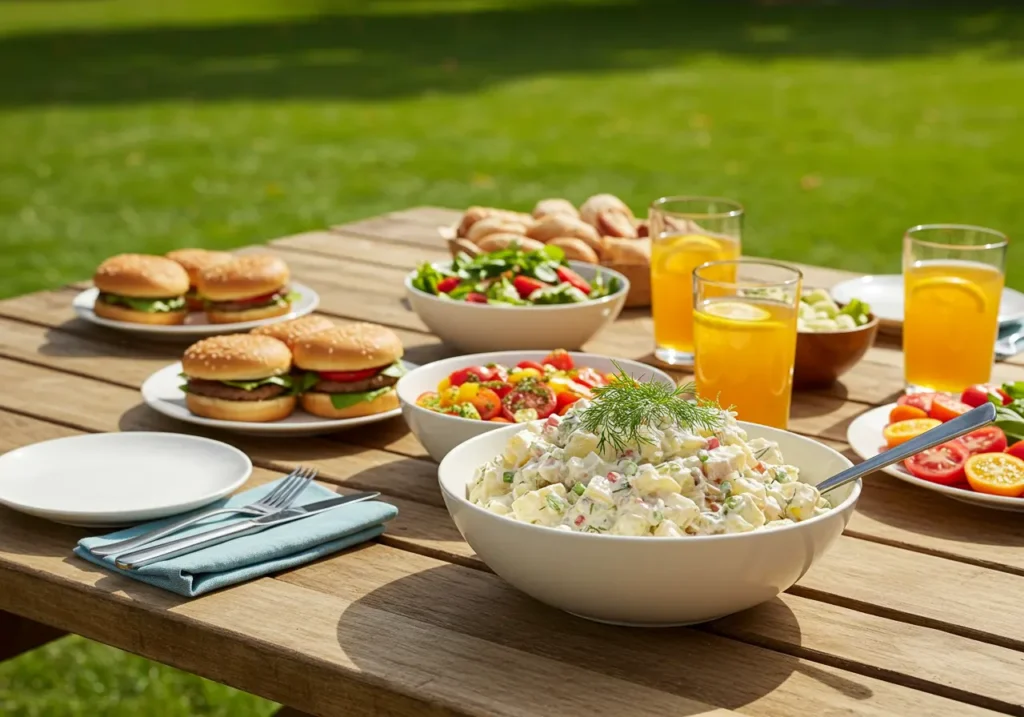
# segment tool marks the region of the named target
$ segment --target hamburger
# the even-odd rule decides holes
[[[210,337],[197,342],[185,351],[182,361],[182,376],[186,381],[182,388],[186,395],[186,405],[193,414],[209,418],[232,421],[261,422],[275,421],[286,417],[294,411],[297,401],[290,372],[292,360],[292,354],[284,343],[272,337],[246,334]]]
[[[310,314],[302,317],[277,323],[260,326],[251,330],[251,334],[270,336],[284,342],[290,349],[294,349],[294,345],[297,340],[307,335],[335,327],[335,323],[323,316]]]
[[[299,297],[289,291],[288,284],[290,277],[289,270],[284,261],[274,256],[254,254],[236,257],[229,261],[205,268],[198,275],[196,289],[204,300],[204,308],[209,322],[219,324],[259,320],[287,314],[291,311],[291,303]]]
[[[333,419],[350,418],[384,412],[397,408],[399,404],[394,386],[405,371],[400,359],[404,351],[400,339],[390,330],[381,326],[365,323],[355,323],[313,333],[299,338],[294,345],[294,359],[297,369],[304,371],[301,400],[302,407],[311,414]]]
[[[94,304],[94,311],[97,316],[114,320],[145,324],[168,325],[183,324],[188,314],[184,294],[189,290],[189,278],[185,270],[177,263],[164,257],[138,254],[122,254],[108,258],[99,266],[94,274],[93,281],[99,293]]]
[[[190,281],[190,288],[186,296],[186,301],[189,309],[193,311],[202,311],[204,307],[204,302],[197,292],[196,288],[198,277],[201,271],[209,267],[232,260],[234,256],[230,253],[222,251],[213,251],[195,248],[188,248],[169,251],[165,256],[181,265],[187,271]]]

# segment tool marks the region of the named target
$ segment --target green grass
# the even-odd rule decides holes
[[[870,3],[761,5],[750,3],[367,0],[210,0],[167,3],[95,0],[5,2],[0,10],[0,297],[42,289],[87,276],[103,257],[123,249],[158,252],[189,245],[231,247],[419,204],[529,206],[541,196],[565,196],[578,201],[599,190],[617,193],[638,210],[663,194],[715,194],[736,198],[747,206],[746,252],[866,271],[898,271],[902,230],[920,222],[972,222],[1018,234],[1024,221],[1019,194],[1024,162],[1019,120],[1024,114],[1024,10],[984,2],[870,9]],[[248,714],[264,703],[81,640],[66,640],[0,667],[0,712],[7,714]],[[1012,250],[1008,283],[1024,289],[1024,253]]]

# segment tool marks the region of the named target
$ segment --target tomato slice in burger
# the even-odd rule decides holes
[[[923,393],[907,394],[902,396],[897,400],[898,405],[906,405],[918,408],[922,410],[926,413],[930,412],[934,398],[939,394],[931,392],[929,393]]]
[[[954,398],[941,394],[937,394],[934,398],[929,413],[929,417],[945,422],[957,417],[968,411],[971,407],[964,403]]]
[[[965,465],[970,455],[968,449],[961,443],[957,441],[950,441],[917,454],[903,462],[905,467],[914,477],[944,485],[952,485],[963,482],[965,478]]]
[[[502,413],[508,420],[515,421],[516,412],[526,409],[535,409],[538,419],[546,418],[554,412],[557,406],[557,400],[553,390],[549,387],[536,381],[525,380],[518,383],[515,388],[502,399]]]
[[[325,371],[319,372],[320,377],[326,381],[337,382],[342,383],[360,381],[371,378],[378,373],[380,369],[369,369],[354,371]]]
[[[973,455],[988,453],[999,453],[1005,451],[1008,443],[1005,433],[997,426],[989,425],[965,435],[958,439],[969,451]]]

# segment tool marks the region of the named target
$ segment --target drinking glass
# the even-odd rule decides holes
[[[738,259],[704,264],[694,271],[694,304],[695,382],[698,396],[719,402],[723,408],[733,407],[739,419],[783,429],[787,428],[790,408],[802,274],[798,269],[778,262],[749,259]]]
[[[903,245],[904,307],[903,340],[906,385],[910,391],[944,391],[958,394],[971,384],[986,383],[990,380],[998,329],[998,316],[1003,284],[1008,238],[996,230],[969,225],[934,224],[915,226],[906,232]]]
[[[652,307],[657,359],[671,365],[692,365],[694,356],[693,325],[693,270],[706,262],[735,259],[740,257],[741,230],[744,211],[742,205],[730,200],[711,197],[664,197],[653,201],[649,211],[649,233],[652,240],[651,275]]]

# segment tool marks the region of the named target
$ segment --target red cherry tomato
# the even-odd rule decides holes
[[[606,385],[605,378],[597,371],[589,367],[585,367],[578,370],[575,380],[580,383],[590,388],[594,388]]]
[[[319,372],[319,376],[325,381],[338,382],[342,383],[360,381],[373,377],[381,369],[365,369],[367,370],[352,371],[348,372],[344,371],[327,371]]]
[[[494,364],[487,367],[492,369],[494,376],[493,380],[505,382],[508,378],[508,370],[505,366],[498,364]]]
[[[1024,440],[1020,440],[1015,443],[1008,448],[1007,448],[1005,452],[1011,455],[1015,456],[1024,460]]]
[[[934,398],[929,413],[929,417],[945,422],[957,417],[970,410],[971,407],[954,398],[941,394],[937,394]]]
[[[495,392],[487,388],[482,387],[470,401],[477,410],[482,420],[489,420],[500,414],[502,407],[502,400]]]
[[[972,407],[976,407],[989,401],[990,394],[998,397],[1004,406],[1011,403],[1012,399],[998,384],[977,384],[966,389],[961,396],[960,400],[965,404]]]
[[[523,380],[515,388],[502,399],[502,411],[504,416],[514,422],[516,412],[522,410],[531,408],[536,410],[538,419],[546,418],[554,412],[557,405],[557,398],[551,388],[539,382]]]
[[[998,427],[989,425],[965,435],[958,439],[969,451],[973,455],[983,453],[993,453],[1004,452],[1007,448],[1007,439],[1005,433]]]
[[[548,285],[531,277],[520,275],[513,278],[513,284],[514,287],[521,299],[525,299],[536,290],[544,288]]]
[[[449,381],[452,386],[459,386],[468,382],[479,383],[494,380],[494,371],[487,367],[476,365],[473,365],[456,370],[449,375]]]
[[[499,398],[503,398],[512,391],[513,385],[504,381],[492,381],[488,382],[488,386]]]
[[[592,289],[588,282],[573,270],[567,267],[558,267],[555,272],[560,281],[568,283],[585,294],[590,294]]]
[[[556,395],[556,407],[555,412],[563,416],[565,410],[580,399],[581,397],[569,391],[565,391]]]
[[[568,371],[574,369],[574,361],[569,353],[562,349],[558,349],[551,352],[548,356],[543,359],[542,363],[554,366],[557,370]]]
[[[519,368],[532,368],[537,370],[542,374],[544,373],[544,369],[543,365],[539,363],[534,361],[525,360],[520,362],[516,365],[518,369]]]
[[[474,303],[487,304],[488,302],[486,295],[480,293],[474,292],[470,292],[465,298],[466,303]]]
[[[897,400],[898,405],[907,405],[918,408],[928,413],[931,409],[933,400],[937,393],[932,392],[930,393],[925,393],[907,394],[902,396]]]
[[[460,281],[459,277],[446,277],[437,283],[437,289],[439,293],[449,293],[459,285]]]
[[[965,481],[964,467],[970,454],[966,446],[958,441],[950,441],[911,457],[904,462],[906,469],[916,477],[943,485],[952,485]]]

